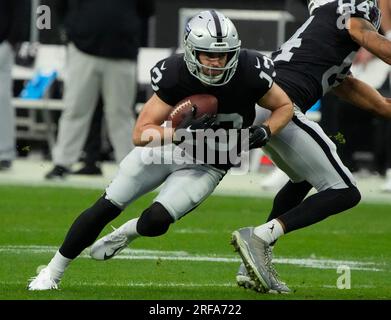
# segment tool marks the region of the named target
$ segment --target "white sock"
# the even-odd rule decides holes
[[[281,224],[278,220],[274,219],[266,223],[255,228],[254,231],[255,235],[265,241],[269,244],[273,242],[285,233]]]
[[[135,218],[133,219],[128,221],[119,227],[118,229],[122,229],[120,230],[127,236],[129,241],[131,241],[135,239],[140,236],[137,232],[137,228],[136,228],[139,218]]]
[[[63,256],[58,250],[51,260],[47,267],[49,268],[51,276],[57,281],[61,280],[62,277],[65,270],[72,260]]]

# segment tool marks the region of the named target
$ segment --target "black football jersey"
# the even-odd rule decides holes
[[[156,94],[166,103],[173,106],[186,97],[196,94],[210,94],[215,96],[218,100],[218,113],[217,120],[221,120],[221,127],[228,129],[233,128],[240,129],[252,125],[255,115],[255,105],[265,94],[271,87],[274,81],[275,73],[273,63],[270,59],[256,51],[250,50],[242,49],[239,56],[237,68],[235,73],[229,82],[223,86],[207,86],[202,83],[189,72],[183,58],[183,54],[174,55],[158,62],[151,70],[151,85]]]
[[[225,86],[208,86],[204,84],[190,73],[184,60],[183,54],[176,54],[160,61],[151,69],[151,85],[155,93],[166,103],[174,107],[178,102],[187,97],[196,94],[210,94],[215,96],[218,101],[218,112],[214,129],[224,128],[225,130],[246,128],[252,125],[255,118],[255,105],[268,91],[273,86],[275,74],[273,63],[271,59],[254,50],[241,49],[238,60],[237,69],[230,81]]]
[[[332,88],[340,84],[349,73],[355,55],[360,46],[352,40],[346,26],[348,17],[359,17],[371,22],[378,30],[380,22],[380,13],[376,1],[364,0],[336,0],[316,8],[308,19],[287,42],[282,45],[280,49],[272,54],[277,74],[275,81],[288,94],[295,104],[305,112]]]

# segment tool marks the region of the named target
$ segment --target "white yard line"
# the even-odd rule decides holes
[[[239,257],[231,255],[205,255],[193,254],[183,251],[165,251],[155,250],[133,249],[125,249],[117,256],[112,259],[129,260],[156,260],[181,261],[201,262],[224,263],[238,263],[241,261]],[[353,270],[378,272],[387,270],[386,265],[373,262],[369,262],[346,260],[340,260],[321,258],[283,258],[279,257],[272,261],[277,264],[286,264],[318,269],[336,269],[342,266],[346,266]],[[22,245],[6,245],[0,247],[0,252],[15,254],[45,254],[50,253],[54,254],[58,248],[54,246]],[[81,254],[81,258],[89,258],[88,249]]]
[[[97,287],[111,287],[126,288],[130,287],[149,288],[218,288],[233,288],[238,287],[235,282],[219,283],[197,283],[191,282],[187,283],[173,282],[131,282],[133,281],[128,282],[124,281],[120,282],[116,282],[94,281],[72,281],[71,279],[67,279],[67,285],[70,286]],[[337,289],[337,285],[316,285],[300,284],[296,284],[293,288],[305,288],[307,291],[310,287],[313,288]],[[8,281],[0,281],[0,286],[9,285],[13,285],[24,286],[29,281],[17,281],[12,280]],[[373,285],[352,285],[350,289],[372,289],[377,287]]]

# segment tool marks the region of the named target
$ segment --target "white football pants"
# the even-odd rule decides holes
[[[130,152],[120,164],[119,169],[114,179],[106,189],[107,199],[124,209],[128,205],[141,196],[153,190],[162,184],[163,185],[158,195],[153,202],[159,202],[164,206],[175,220],[177,220],[196,207],[212,193],[220,181],[223,177],[225,172],[207,165],[193,164],[178,164],[172,161],[172,145],[168,145],[163,148],[137,147]]]
[[[301,182],[305,180],[311,184],[318,191],[322,191],[328,189],[342,189],[352,185],[356,185],[355,179],[349,170],[342,162],[337,153],[336,146],[324,132],[318,124],[310,120],[299,110],[295,108],[293,119],[289,122],[287,126],[276,135],[272,137],[263,150],[279,168],[285,172],[293,182]],[[271,112],[266,109],[257,107],[257,115],[254,124],[261,124],[269,117]]]

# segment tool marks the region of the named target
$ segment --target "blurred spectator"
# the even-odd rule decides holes
[[[29,34],[30,4],[30,0],[22,0],[18,1],[12,0],[0,0],[0,170],[6,170],[11,168],[12,162],[15,158],[16,154],[15,129],[15,113],[12,104],[12,67],[14,63],[14,47],[19,43],[28,40]]]
[[[153,2],[144,0],[131,1],[125,0],[117,0],[114,4],[105,0],[72,0],[59,2],[59,15],[64,17],[66,34],[70,42],[68,48],[68,62],[64,98],[65,108],[60,118],[57,142],[53,152],[54,168],[46,175],[46,179],[63,178],[71,172],[71,167],[79,158],[87,137],[94,111],[101,93],[103,98],[104,112],[109,138],[113,146],[116,161],[120,162],[132,148],[132,132],[134,121],[132,108],[137,92],[137,65],[136,61],[140,42],[139,38],[141,21],[141,16],[150,16],[153,11]]]
[[[100,98],[99,102],[94,113],[87,140],[83,149],[82,167],[72,174],[89,175],[101,175],[102,173],[100,162],[104,160],[104,158],[110,157],[109,150],[103,150],[106,149],[111,149],[110,141],[105,140],[108,144],[110,148],[104,148],[102,145],[104,137],[103,133],[107,133],[103,125],[103,106]],[[140,47],[148,47],[149,23],[149,18],[154,12],[154,3],[152,2],[148,11],[147,9],[147,14],[140,14],[141,27],[140,38]]]

